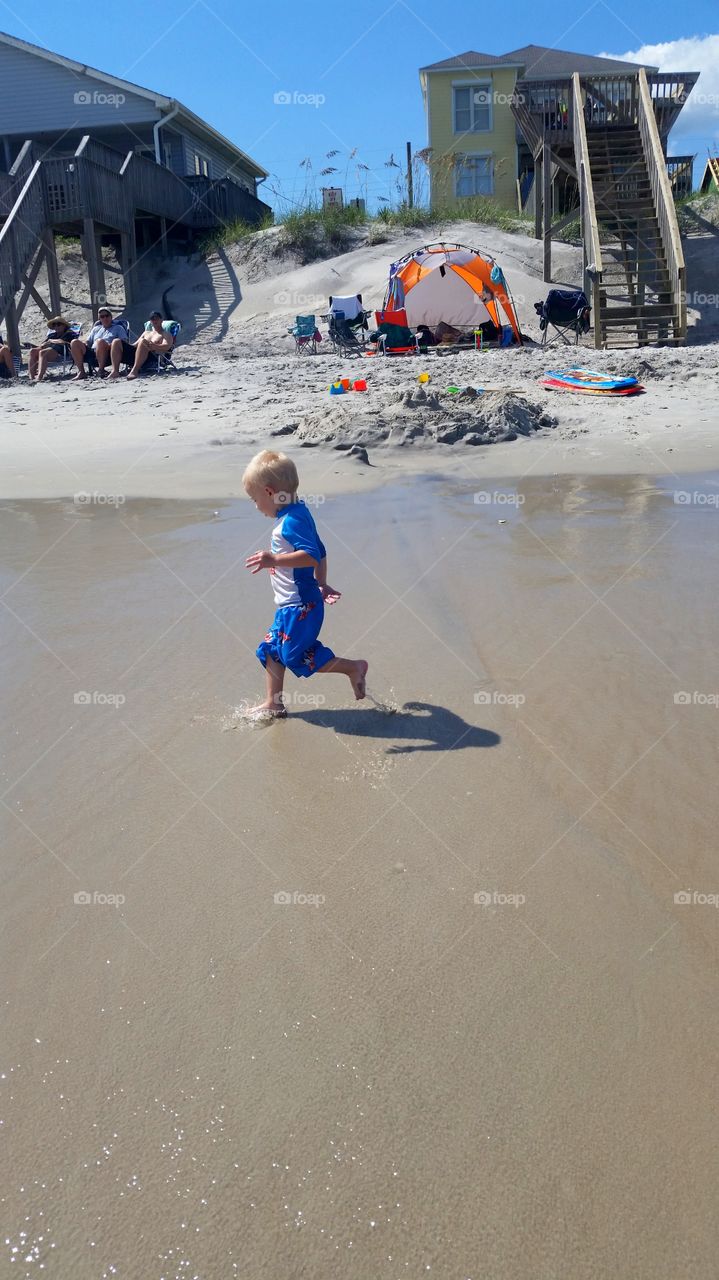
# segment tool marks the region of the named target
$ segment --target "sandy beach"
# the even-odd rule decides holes
[[[338,650],[368,657],[372,700],[357,707],[340,680],[293,682],[289,720],[258,729],[240,715],[261,686],[254,648],[271,614],[267,582],[244,575],[244,554],[263,544],[263,521],[247,501],[128,501],[119,506],[19,500],[3,504],[6,885],[3,936],[7,947],[2,1118],[14,1161],[4,1200],[7,1274],[72,1276],[439,1277],[709,1277],[715,1261],[710,1223],[717,1156],[708,1121],[714,1094],[716,923],[715,905],[716,615],[707,585],[716,569],[716,476],[652,479],[646,476],[533,476],[484,484],[478,477],[418,477],[328,497],[317,512],[342,600],[328,613],[327,638]]]
[[[719,457],[713,406],[719,357],[701,315],[687,348],[579,355],[585,365],[640,376],[647,392],[626,402],[556,395],[539,387],[543,371],[578,355],[526,349],[427,357],[438,408],[417,393],[421,361],[296,359],[285,331],[294,313],[342,284],[378,303],[388,260],[413,242],[409,236],[308,266],[223,255],[184,270],[169,298],[184,327],[176,374],[137,381],[0,385],[2,424],[3,767],[5,1003],[1,1117],[13,1158],[4,1205],[5,1275],[139,1280],[440,1277],[444,1280],[671,1280],[714,1275],[712,1215],[718,1158],[709,1123],[715,1086],[717,629],[714,595]],[[254,652],[273,614],[268,580],[245,573],[245,556],[268,543],[269,525],[242,495],[241,474],[252,452],[273,443],[291,452],[329,551],[330,580],[344,595],[326,615],[326,640],[340,653],[369,659],[369,698],[358,706],[341,678],[290,683],[288,721],[258,727],[242,714],[263,689]],[[530,337],[540,246],[506,235],[505,262]],[[369,391],[329,401],[328,382],[361,371]],[[579,279],[577,249],[555,246],[569,281]],[[167,284],[159,281],[136,312],[137,325]],[[476,448],[477,423],[506,437]],[[480,394],[448,397],[452,383]]]
[[[533,303],[547,292],[541,278],[541,242],[491,228],[454,223],[397,234],[374,246],[359,237],[357,248],[305,266],[279,252],[275,230],[195,264],[171,260],[154,271],[147,264],[143,299],[127,312],[136,332],[162,297],[183,325],[175,375],[110,384],[94,379],[79,383],[51,374],[42,385],[0,383],[0,412],[6,433],[0,498],[62,498],[85,492],[127,497],[220,498],[241,495],[240,477],[248,455],[279,433],[281,444],[303,449],[303,468],[316,492],[399,481],[408,473],[495,476],[632,473],[657,476],[714,469],[717,464],[714,392],[719,371],[717,307],[701,303],[689,308],[691,342],[685,347],[602,352],[560,345],[543,352]],[[504,266],[528,345],[519,349],[428,356],[414,360],[336,359],[325,340],[317,356],[297,359],[288,329],[298,311],[324,312],[331,292],[360,291],[368,308],[381,306],[389,262],[416,246],[418,239],[469,240],[492,250]],[[617,399],[557,394],[539,385],[545,371],[579,363],[613,375],[637,374],[647,390],[639,397]],[[716,236],[691,236],[685,244],[690,297],[714,298]],[[69,313],[81,319],[87,311],[84,270],[79,256],[70,254],[64,268]],[[572,245],[554,245],[557,276],[572,286],[581,281],[581,250]],[[477,449],[466,439],[493,422],[517,438]],[[339,376],[366,378],[368,392],[330,398],[328,385]],[[438,395],[438,411],[416,401],[418,372],[430,372],[429,391]],[[340,452],[354,444],[367,448],[372,466],[366,469]],[[475,401],[457,401],[445,392],[450,385],[480,389]]]

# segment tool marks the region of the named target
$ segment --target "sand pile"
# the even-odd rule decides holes
[[[419,388],[391,392],[379,406],[350,394],[345,401],[335,399],[329,404],[280,429],[282,434],[293,435],[298,444],[305,447],[328,444],[339,450],[348,450],[355,446],[369,448],[385,442],[398,445],[451,444],[481,445],[513,440],[556,425],[556,419],[538,402],[510,391],[484,392],[468,387],[455,395]]]

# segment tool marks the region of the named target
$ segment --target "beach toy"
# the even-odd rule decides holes
[[[460,388],[454,385],[451,385],[446,388],[446,393],[452,395],[460,393]]]
[[[367,384],[365,379],[356,379],[353,384],[353,390],[357,392],[363,392],[367,390]]]
[[[425,384],[431,381],[431,374],[427,372],[423,372],[418,375],[417,381],[421,384]]]
[[[350,391],[350,378],[341,378],[340,381],[342,386],[345,391]]]
[[[340,395],[345,393],[345,388],[340,380],[330,385],[329,389],[330,395]]]

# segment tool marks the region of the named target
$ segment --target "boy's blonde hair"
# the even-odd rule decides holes
[[[299,486],[298,472],[294,462],[285,454],[269,450],[263,450],[252,458],[242,477],[243,486],[247,490],[257,487],[269,487],[276,493],[286,494],[289,498],[297,493]]]

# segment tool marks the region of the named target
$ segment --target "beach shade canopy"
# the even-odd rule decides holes
[[[500,330],[506,321],[511,327],[517,342],[521,344],[521,334],[509,287],[499,264],[485,252],[457,244],[432,243],[416,250],[392,264],[384,305],[387,311],[406,310],[408,325],[427,324],[430,328],[442,322],[457,328],[476,327],[491,320]]]

